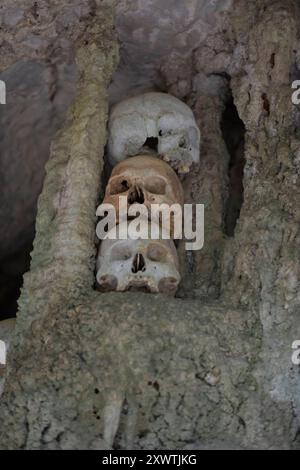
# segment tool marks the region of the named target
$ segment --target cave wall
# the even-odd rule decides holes
[[[0,79],[5,81],[7,90],[6,106],[0,106],[0,146],[1,150],[0,167],[1,200],[0,215],[0,233],[1,237],[0,256],[0,319],[15,316],[17,307],[16,302],[22,282],[22,275],[29,269],[30,257],[35,230],[35,221],[37,210],[37,198],[41,191],[45,172],[45,165],[49,157],[50,142],[62,124],[67,110],[75,94],[78,75],[74,57],[74,43],[84,31],[87,23],[94,13],[95,9],[92,2],[79,0],[62,2],[58,1],[4,0],[0,6]]]
[[[64,125],[52,143],[43,192],[40,198],[31,268],[25,278],[7,371],[5,389],[0,402],[0,447],[5,448],[39,449],[116,448],[176,449],[189,448],[299,448],[300,381],[298,368],[291,363],[291,345],[300,335],[299,306],[299,137],[298,133],[299,111],[291,102],[291,83],[298,70],[299,9],[294,1],[264,2],[237,1],[220,13],[222,20],[212,28],[204,28],[200,19],[195,24],[197,40],[190,54],[189,33],[182,28],[173,51],[163,50],[169,57],[157,57],[157,48],[147,43],[155,55],[146,55],[152,65],[134,60],[132,64],[126,58],[137,57],[145,36],[136,34],[134,43],[127,45],[122,35],[119,62],[111,8],[101,6],[89,20],[89,25],[73,44],[79,78],[75,99],[69,110]],[[166,302],[163,297],[136,293],[101,295],[93,290],[95,257],[95,208],[100,194],[105,155],[106,125],[109,104],[135,89],[164,89],[185,100],[193,109],[202,132],[201,165],[184,181],[187,199],[207,204],[205,249],[187,260],[182,296]],[[222,131],[222,118],[231,97],[245,128],[244,143],[243,202],[236,226],[230,237],[226,231],[225,219],[229,188],[230,152]],[[131,5],[121,1],[115,12],[115,25],[132,21]],[[144,78],[141,87],[130,79],[132,75]],[[204,2],[190,2],[196,7]],[[122,83],[122,73],[129,78]],[[134,68],[138,62],[140,73]]]
[[[258,381],[263,381],[263,389],[279,403],[283,403],[289,397],[295,420],[299,425],[299,371],[290,361],[289,342],[299,336],[300,313],[299,227],[299,162],[297,157],[299,150],[299,108],[293,105],[291,98],[291,84],[295,75],[295,66],[299,34],[299,6],[293,2],[276,2],[260,9],[254,17],[246,48],[245,65],[246,75],[238,74],[232,78],[232,89],[237,108],[246,128],[244,182],[244,200],[234,237],[225,249],[222,290],[226,298],[257,309],[263,330],[263,340],[260,355],[261,364],[256,367],[255,375]]]

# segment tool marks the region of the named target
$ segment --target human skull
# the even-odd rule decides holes
[[[127,196],[127,208],[134,204],[144,204],[150,212],[152,204],[166,204],[170,206],[173,204],[179,204],[182,206],[184,202],[184,194],[181,182],[172,168],[167,163],[152,156],[146,155],[140,155],[125,160],[119,163],[113,170],[107,186],[103,204],[112,204],[116,210],[117,222],[119,219],[119,200],[120,196]],[[171,217],[171,232],[173,229],[172,215]]]
[[[173,240],[169,239],[165,240],[137,239],[129,238],[125,239],[127,234],[127,223],[123,223],[118,226],[118,239],[109,239],[111,233],[102,241],[97,260],[97,280],[100,291],[117,291],[140,290],[152,293],[164,293],[171,296],[175,295],[180,279],[178,258],[175,246]],[[150,222],[144,218],[142,225],[146,225],[146,230],[150,230]]]
[[[174,96],[165,93],[151,92],[124,100],[115,106],[112,110],[109,121],[109,131],[108,150],[110,162],[113,166],[130,156],[141,154],[148,146],[157,153],[175,169],[180,173],[187,173],[193,163],[198,163],[200,156],[200,132],[198,128],[192,111],[187,105]]]

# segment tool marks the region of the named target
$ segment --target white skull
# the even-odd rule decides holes
[[[151,92],[127,99],[116,105],[112,110],[109,121],[109,132],[108,149],[110,164],[114,165],[130,156],[134,156],[143,153],[147,147],[151,148],[180,173],[187,173],[193,163],[198,163],[200,156],[200,132],[198,128],[192,111],[187,105],[175,97],[166,93]]]
[[[140,290],[152,293],[164,293],[168,295],[175,295],[180,279],[178,258],[175,246],[173,240],[132,239],[132,238],[125,239],[127,232],[127,223],[123,223],[118,226],[119,231],[118,235],[118,239],[114,240],[107,238],[102,241],[97,260],[97,282],[101,291],[117,291]],[[143,219],[141,225],[146,226],[146,230],[150,231],[150,221]]]

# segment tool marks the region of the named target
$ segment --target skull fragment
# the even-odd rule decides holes
[[[129,238],[125,239],[127,234],[127,223],[123,223],[118,226],[118,239],[109,239],[111,233],[108,233],[107,238],[102,241],[97,260],[97,280],[100,291],[117,291],[140,290],[151,293],[163,293],[172,296],[176,293],[180,279],[178,258],[174,242],[170,239],[166,240],[162,239],[155,240],[149,239],[133,239]],[[147,219],[143,219],[141,224],[146,225],[146,230],[150,235],[150,223]]]
[[[175,97],[165,93],[151,92],[127,99],[116,105],[112,110],[109,121],[109,132],[108,149],[110,162],[113,166],[130,156],[141,154],[148,148],[165,160],[179,173],[187,173],[193,163],[198,163],[200,156],[200,132],[197,126],[192,110],[184,103]]]

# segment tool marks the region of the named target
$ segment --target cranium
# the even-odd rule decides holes
[[[184,195],[182,185],[174,170],[165,162],[149,155],[142,155],[123,160],[113,170],[107,186],[103,204],[112,204],[115,208],[118,221],[119,209],[119,196],[126,196],[128,206],[135,204],[144,204],[150,212],[152,204],[166,204],[169,206],[176,203],[182,205],[184,201]],[[171,230],[173,229],[172,222],[171,223]]]
[[[127,99],[116,105],[112,110],[109,121],[109,135],[108,148],[110,163],[114,165],[130,156],[141,154],[145,148],[150,147],[180,173],[187,173],[193,163],[198,163],[200,155],[200,134],[193,113],[189,107],[174,96],[163,93],[151,92]]]
[[[127,230],[127,223],[123,223],[118,226],[118,240],[109,239],[111,233],[108,233],[107,238],[102,241],[97,260],[97,280],[100,290],[105,291],[112,291],[141,290],[153,293],[164,293],[168,295],[175,295],[180,279],[177,253],[173,240],[164,240],[138,239],[126,238]],[[150,231],[150,221],[143,219],[142,225],[146,225],[146,230]]]

